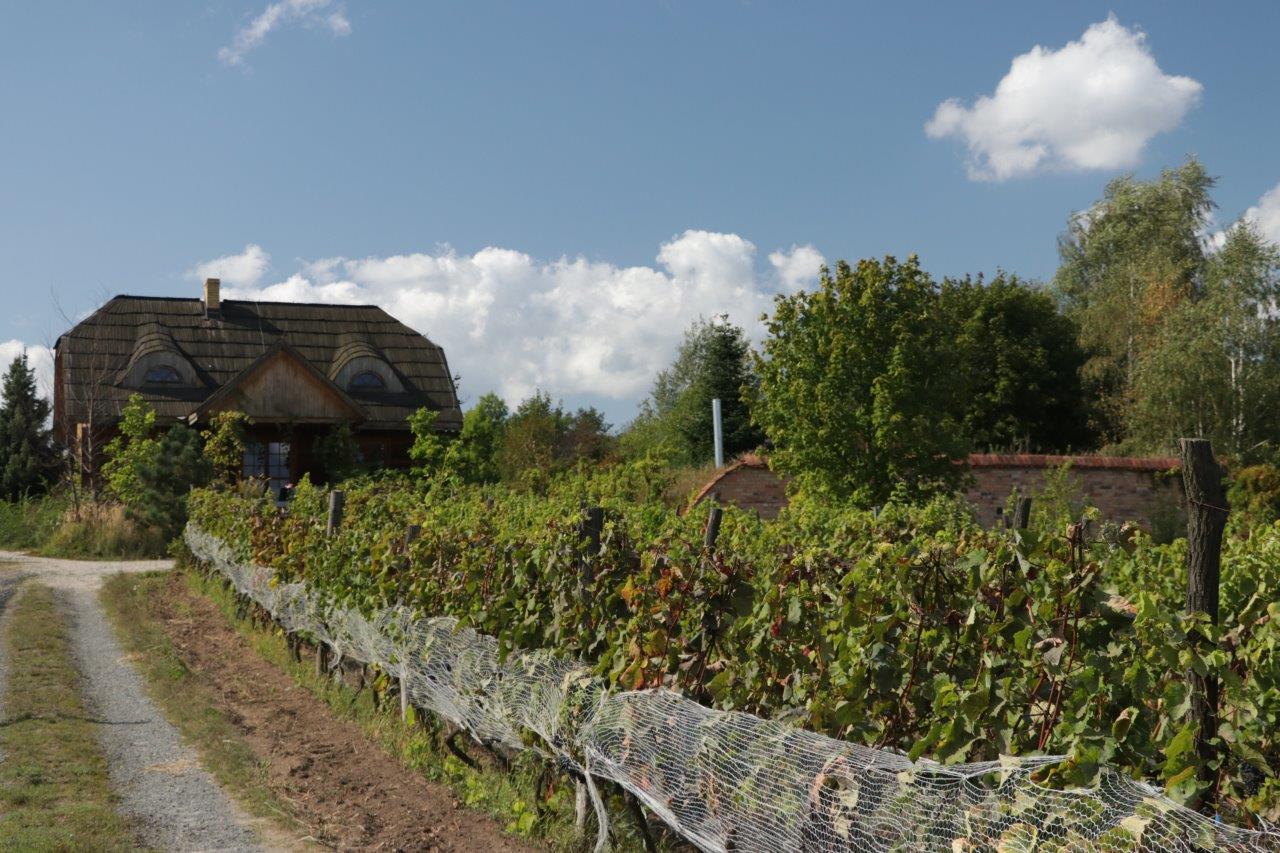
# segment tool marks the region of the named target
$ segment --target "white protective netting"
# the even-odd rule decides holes
[[[1149,785],[1110,773],[1094,788],[1057,790],[1039,785],[1031,775],[1060,758],[1037,757],[948,766],[833,739],[749,714],[715,711],[666,690],[613,692],[584,665],[542,652],[501,652],[498,641],[465,628],[452,618],[414,618],[406,608],[386,608],[371,618],[341,606],[302,583],[278,583],[270,569],[242,565],[223,543],[191,524],[185,538],[194,555],[223,574],[239,592],[263,607],[286,631],[312,636],[342,657],[375,666],[403,680],[410,703],[446,719],[487,745],[538,752],[574,770],[585,778],[601,818],[600,849],[606,837],[603,809],[592,778],[613,781],[632,793],[679,835],[707,851],[998,851],[1280,851],[1280,834],[1253,832],[1224,825],[1175,804]]]

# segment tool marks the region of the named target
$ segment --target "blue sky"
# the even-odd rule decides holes
[[[1264,196],[1280,183],[1280,67],[1273,59],[1279,4],[1072,3],[886,4],[748,2],[406,3],[323,0],[226,0],[206,3],[28,4],[8,9],[0,39],[0,264],[0,339],[9,348],[49,344],[73,317],[114,293],[195,294],[201,274],[219,272],[234,295],[380,302],[444,346],[468,399],[494,387],[513,399],[539,386],[573,403],[595,402],[621,423],[694,317],[724,311],[750,327],[776,291],[805,285],[820,260],[915,252],[938,275],[1004,269],[1046,280],[1056,268],[1056,238],[1070,213],[1096,199],[1107,179],[1130,170],[1148,176],[1194,152],[1219,179],[1220,223],[1249,211],[1265,226],[1273,212]],[[974,109],[975,99],[996,94],[1014,59],[1044,47],[1025,69],[1032,90]],[[1128,94],[1098,93],[1089,73],[1110,63],[1125,76]],[[952,115],[925,132],[941,103],[960,100]]]

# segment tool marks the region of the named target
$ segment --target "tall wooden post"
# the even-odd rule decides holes
[[[1214,458],[1209,440],[1183,438],[1180,442],[1182,472],[1187,505],[1187,558],[1188,580],[1186,606],[1188,612],[1206,613],[1214,625],[1218,624],[1221,546],[1228,510],[1222,484],[1222,470]],[[1208,763],[1216,759],[1216,751],[1209,741],[1216,736],[1219,683],[1213,675],[1201,676],[1192,671],[1188,677],[1191,688],[1191,715],[1198,724],[1196,750],[1202,761]],[[1210,792],[1205,801],[1212,801],[1216,772],[1206,769],[1204,781],[1210,783]],[[1199,647],[1205,640],[1197,631],[1188,638]]]
[[[1029,524],[1031,508],[1031,497],[1019,496],[1016,501],[1012,526],[1016,529],[1024,530],[1028,528]]]
[[[586,507],[584,518],[579,527],[579,539],[585,539],[585,549],[580,558],[580,567],[579,590],[584,599],[589,595],[588,590],[594,578],[594,560],[598,557],[603,533],[604,511],[602,507]]]
[[[720,506],[713,505],[710,509],[704,536],[704,548],[709,552],[713,550],[717,541],[721,523],[723,511]]]
[[[335,535],[339,530],[342,523],[343,511],[345,503],[345,495],[343,491],[339,490],[332,490],[329,497],[327,524],[327,533],[331,536]]]

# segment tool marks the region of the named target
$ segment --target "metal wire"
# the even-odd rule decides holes
[[[191,524],[184,535],[192,553],[226,577],[237,591],[261,605],[286,631],[308,635],[344,657],[376,666],[402,679],[411,704],[444,718],[485,744],[538,752],[584,775],[600,818],[597,851],[603,847],[608,826],[593,778],[613,781],[632,793],[675,832],[705,851],[974,851],[1280,851],[1280,835],[1231,828],[1180,806],[1149,785],[1107,771],[1097,787],[1055,791],[1036,782],[1032,774],[1062,757],[1005,758],[999,761],[946,766],[827,737],[748,714],[713,710],[666,690],[613,692],[583,664],[542,651],[502,653],[498,642],[447,617],[415,618],[405,607],[384,608],[370,616],[336,604],[331,597],[302,583],[281,583],[269,569],[243,565],[225,544]]]

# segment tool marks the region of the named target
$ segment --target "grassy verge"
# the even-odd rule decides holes
[[[69,508],[64,514],[61,521],[34,550],[46,557],[100,560],[120,560],[158,558],[166,555],[167,539],[161,532],[141,526],[126,516],[123,508],[117,504],[82,504],[78,512]]]
[[[353,721],[375,742],[409,768],[449,787],[466,805],[491,815],[513,834],[543,843],[558,851],[589,850],[588,840],[594,843],[594,829],[589,829],[590,839],[585,839],[574,829],[574,791],[562,778],[549,785],[544,763],[532,756],[518,756],[508,769],[481,760],[476,768],[469,767],[441,745],[439,723],[429,714],[425,719],[402,721],[396,707],[377,707],[370,690],[358,691],[337,680],[316,675],[311,661],[294,662],[281,631],[264,629],[238,616],[234,593],[221,579],[210,579],[192,570],[183,574],[192,592],[210,598],[259,655],[288,673],[296,682],[323,700],[338,717]],[[613,850],[638,851],[643,849],[635,824],[619,809],[612,809]]]
[[[216,706],[211,691],[183,664],[156,614],[155,605],[166,595],[167,573],[120,574],[107,579],[99,596],[120,640],[145,678],[149,695],[186,740],[198,750],[203,765],[242,806],[253,815],[278,821],[290,829],[307,829],[292,813],[288,803],[277,795],[268,784],[266,768],[235,727]],[[167,604],[181,612],[191,612],[181,599]]]
[[[36,498],[24,498],[14,501],[0,501],[0,549],[24,551],[38,548],[48,540],[60,525],[67,509],[67,502],[51,494]]]
[[[49,557],[106,560],[165,557],[167,541],[160,532],[140,526],[127,517],[118,504],[82,502],[77,508],[65,492],[55,491],[40,497],[0,502],[0,549],[30,551]]]
[[[135,850],[139,848],[131,828],[115,811],[116,802],[109,786],[106,763],[80,698],[79,675],[72,658],[67,624],[55,606],[52,592],[44,586],[30,585],[12,605],[3,639],[7,646],[8,680],[4,703],[5,720],[0,730],[0,831],[4,849],[49,851],[104,850]]]

